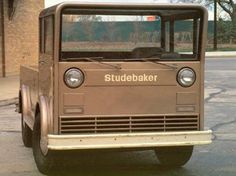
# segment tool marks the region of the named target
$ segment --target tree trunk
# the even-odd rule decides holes
[[[236,43],[236,4],[234,4],[232,9],[233,9],[231,16],[231,20],[232,22],[231,27],[231,31],[232,43]]]

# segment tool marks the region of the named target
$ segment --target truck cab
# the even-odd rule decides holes
[[[66,2],[49,8],[42,11],[39,18],[40,34],[38,66],[22,66],[20,76],[19,110],[22,115],[22,138],[26,147],[33,147],[34,156],[38,169],[43,173],[47,173],[53,166],[55,159],[54,155],[55,151],[59,154],[61,150],[65,150],[138,149],[154,149],[161,164],[172,166],[182,166],[190,159],[194,145],[211,144],[211,131],[204,129],[204,76],[205,42],[207,31],[207,12],[205,8],[197,5],[171,4],[134,4],[74,3]]]

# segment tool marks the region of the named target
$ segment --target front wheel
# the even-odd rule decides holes
[[[180,167],[184,165],[188,162],[192,155],[193,150],[193,146],[181,146],[179,147],[162,147],[158,148],[155,150],[156,156],[157,156],[159,160],[161,165],[165,166]]]
[[[33,139],[32,141],[33,153],[36,164],[39,171],[44,174],[48,174],[48,173],[52,172],[55,166],[55,161],[54,154],[53,152],[49,150],[47,153],[48,154],[43,154],[43,153],[40,146],[41,132],[40,115],[38,112],[35,118],[35,121],[33,131]]]

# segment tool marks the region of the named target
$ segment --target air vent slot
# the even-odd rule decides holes
[[[120,117],[60,117],[60,134],[89,134],[112,133],[122,133],[143,132],[154,132],[177,131],[194,131],[199,130],[199,116],[137,116],[125,117]]]

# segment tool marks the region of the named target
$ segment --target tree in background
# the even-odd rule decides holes
[[[236,21],[236,1],[234,0],[217,0],[217,2],[222,9],[228,14],[231,19],[231,20],[234,24]],[[214,0],[209,0],[207,1],[211,2]]]
[[[225,17],[220,16],[219,21],[218,31],[220,38],[222,35],[223,40],[227,40],[231,43],[230,44],[236,43],[236,0],[217,0],[218,5],[219,5],[224,12],[230,17],[231,23],[225,23],[223,19]],[[210,4],[214,3],[214,0],[206,0],[206,3]]]
[[[236,0],[216,0],[219,7],[221,7],[223,13],[220,14],[218,30],[219,37],[221,38],[221,41],[227,41],[231,43],[229,44],[236,43]],[[170,2],[176,2],[191,3],[195,3],[202,4],[207,7],[209,7],[213,5],[214,4],[214,0],[170,0]],[[226,18],[230,19],[231,23],[227,23],[223,21],[228,19]],[[226,16],[225,16],[226,13],[228,15]],[[224,15],[223,17],[222,14],[224,14]]]
[[[232,22],[236,22],[236,0],[216,0],[218,4],[222,9],[230,18]],[[202,4],[208,7],[214,4],[214,0],[170,0],[170,2],[178,2],[189,3],[193,3]]]

